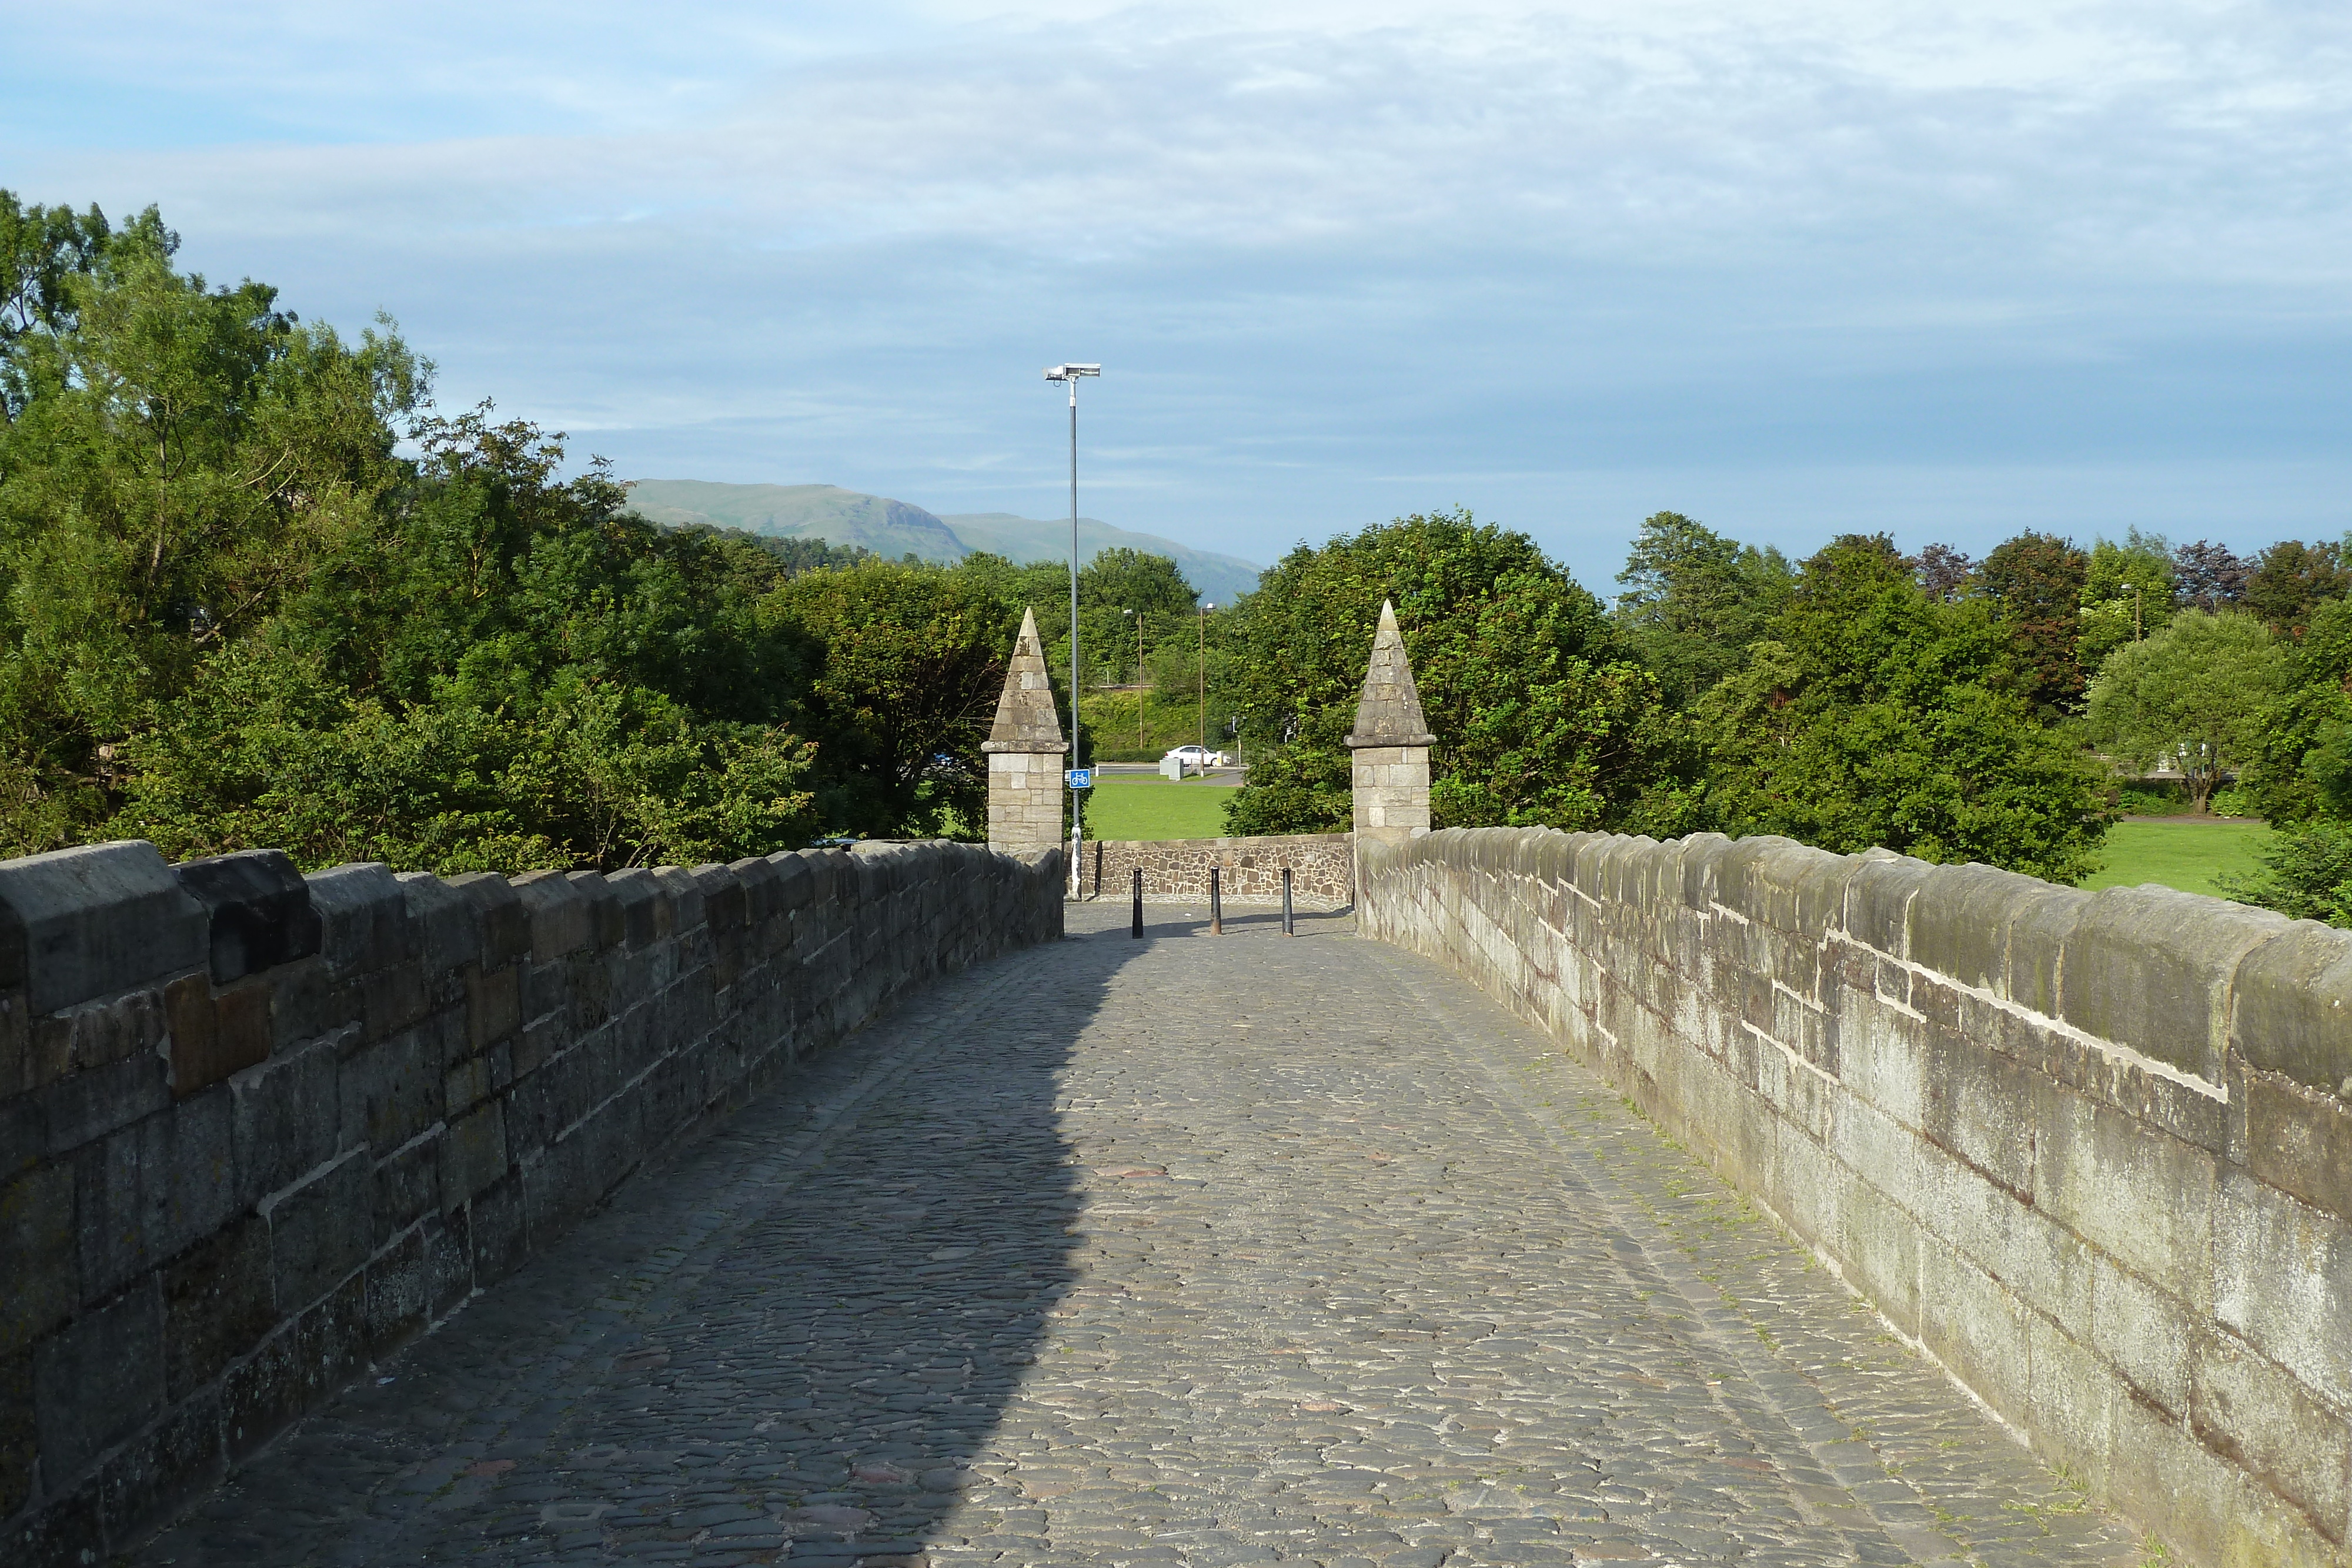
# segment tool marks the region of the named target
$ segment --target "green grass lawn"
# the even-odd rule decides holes
[[[1213,838],[1225,836],[1223,805],[1237,787],[1203,780],[1175,781],[1147,775],[1098,775],[1087,808],[1087,832],[1089,839],[1139,841]]]
[[[2213,880],[2221,873],[2249,873],[2258,870],[2254,847],[2269,835],[2267,827],[2254,821],[2123,821],[2111,825],[2105,840],[2105,868],[2080,884],[2092,889],[2154,883],[2191,893],[2219,894]]]

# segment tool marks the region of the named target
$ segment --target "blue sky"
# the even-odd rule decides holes
[[[1406,511],[1458,505],[1532,535],[1603,592],[1641,517],[1667,507],[1800,553],[1850,528],[1981,549],[2029,526],[2088,538],[2133,526],[2247,548],[2352,528],[2352,10],[2338,4],[1590,0],[1562,6],[1267,0],[1234,10],[1083,5],[509,5],[85,4],[9,7],[0,72],[0,182],[33,200],[163,206],[196,270],[272,280],[302,315],[355,329],[381,308],[437,363],[445,407],[492,397],[638,476],[842,484],[945,511],[1062,509],[1064,408],[1038,369],[1064,358],[1103,361],[1081,414],[1086,511],[1254,559]]]

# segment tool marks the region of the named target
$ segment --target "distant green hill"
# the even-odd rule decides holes
[[[891,559],[910,552],[928,561],[952,561],[981,549],[1025,562],[1067,558],[1068,521],[1030,519],[1005,513],[972,514],[943,517],[906,503],[824,485],[738,485],[699,481],[647,479],[630,483],[634,508],[653,521],[676,525],[703,523],[773,537],[825,540],[838,546],[861,546]],[[1208,601],[1224,604],[1255,587],[1262,569],[1239,558],[1195,549],[1160,537],[1135,533],[1081,517],[1080,549],[1087,559],[1107,549],[1128,548],[1173,558],[1187,581]]]
[[[910,552],[926,560],[954,561],[971,552],[937,516],[906,503],[824,485],[738,485],[687,480],[633,481],[629,489],[635,510],[651,520],[671,524],[706,523],[774,537],[824,539],[839,546],[861,546],[890,559]]]
[[[1082,516],[1079,521],[1079,548],[1086,560],[1106,549],[1123,548],[1171,557],[1188,583],[1207,601],[1223,604],[1255,587],[1263,569],[1236,557],[1198,550],[1162,538],[1127,531]],[[1035,520],[1004,513],[944,515],[940,519],[971,549],[1003,555],[1020,562],[1067,559],[1070,535],[1068,520]]]

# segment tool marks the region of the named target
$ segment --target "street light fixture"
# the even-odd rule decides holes
[[[1077,387],[1081,378],[1100,376],[1100,364],[1066,363],[1044,370],[1045,381],[1067,383],[1070,430],[1071,555],[1070,572],[1070,690],[1072,707],[1070,765],[1075,769],[1079,762],[1079,683],[1077,451]],[[1082,843],[1083,791],[1072,791],[1070,882],[1073,897],[1080,891],[1079,858]]]

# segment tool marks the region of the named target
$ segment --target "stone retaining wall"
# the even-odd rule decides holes
[[[557,1239],[642,1160],[932,977],[1061,932],[1064,872],[1058,852],[1020,859],[970,846],[929,843],[807,852],[688,870],[441,878],[352,864],[305,878],[273,851],[170,868],[152,845],[132,841],[0,862],[0,1559],[22,1566],[102,1562],[345,1381]]]
[[[1142,868],[1147,903],[1199,903],[1207,900],[1209,867],[1219,867],[1221,896],[1226,903],[1280,904],[1282,869],[1292,868],[1294,905],[1299,909],[1333,910],[1347,907],[1353,900],[1353,863],[1349,833],[1149,841],[1098,841],[1082,848],[1082,892],[1087,896],[1130,898],[1134,869]]]
[[[1776,839],[1675,841],[1487,830],[1439,831],[1402,847],[1365,846],[1359,915],[1364,934],[1441,958],[1557,1038],[1797,1234],[2035,1448],[2193,1561],[2213,1563],[2344,1563],[2352,1520],[2352,935],[2209,898],[2149,888],[2086,894],[1981,867],[1935,867],[1885,853],[1843,858]]]

